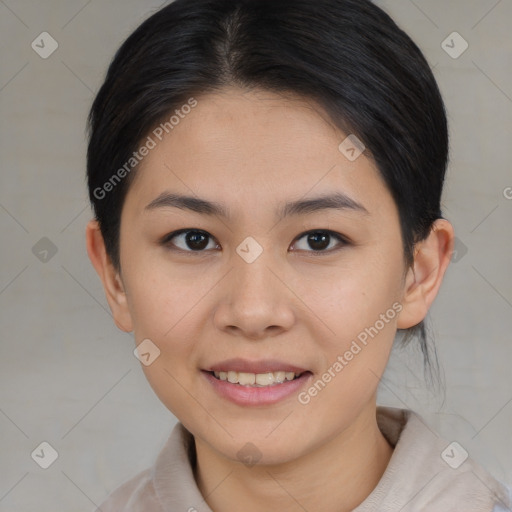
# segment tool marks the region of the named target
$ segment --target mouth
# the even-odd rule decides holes
[[[210,389],[219,396],[239,406],[266,406],[276,404],[292,397],[309,384],[313,378],[313,372],[305,370],[298,372],[280,370],[261,373],[254,373],[215,369],[216,370],[201,370]]]
[[[283,359],[249,359],[237,357],[221,361],[203,369],[202,373],[209,388],[220,397],[241,406],[268,406],[289,399],[312,381],[313,373],[302,366],[298,366]]]
[[[312,372],[306,371],[299,372],[283,371],[277,371],[261,373],[257,373],[239,372],[231,370],[224,371],[209,371],[208,373],[218,380],[222,381],[226,381],[232,384],[248,387],[268,387],[280,385],[284,383],[298,379],[303,375]]]

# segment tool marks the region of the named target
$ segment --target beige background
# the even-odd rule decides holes
[[[152,463],[176,420],[153,394],[133,353],[134,340],[114,327],[99,280],[87,258],[83,231],[90,216],[85,183],[85,117],[109,62],[121,41],[160,5],[160,1],[82,0],[0,0],[0,155],[0,228],[2,233],[0,279],[1,352],[0,365],[0,511],[92,511],[110,491]],[[458,260],[452,264],[430,318],[447,386],[446,397],[429,391],[421,378],[421,355],[413,350],[394,354],[380,389],[379,403],[418,410],[448,441],[456,440],[499,479],[512,483],[512,342],[512,297],[511,248],[512,188],[512,38],[510,34],[512,2],[505,0],[390,0],[379,2],[414,39],[432,64],[448,108],[451,134],[451,161],[443,204],[445,215],[454,223],[459,241]],[[47,469],[40,468],[30,455],[45,440],[58,452],[58,459]],[[440,45],[455,30],[470,44],[468,50],[454,60]],[[58,49],[45,60],[30,45],[45,30],[58,42]]]

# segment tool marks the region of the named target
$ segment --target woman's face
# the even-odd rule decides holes
[[[333,127],[317,106],[299,99],[286,99],[268,92],[227,89],[220,93],[196,98],[198,103],[161,141],[153,134],[156,145],[138,166],[136,178],[128,192],[122,213],[120,239],[121,276],[127,300],[127,320],[117,321],[127,330],[134,330],[137,345],[146,339],[144,372],[158,397],[198,439],[229,459],[239,460],[248,454],[270,464],[288,461],[319,447],[338,434],[375,415],[375,394],[393,343],[404,290],[404,260],[397,207],[371,160],[350,151],[344,153],[338,148],[347,136]],[[299,379],[266,387],[249,387],[217,379],[209,370],[232,371],[227,377],[247,382],[273,369],[276,374],[258,377],[258,383],[286,379],[282,372],[293,369],[304,371]],[[330,207],[307,203],[331,195]],[[171,195],[193,198],[176,206],[172,206]],[[198,201],[214,203],[222,213]],[[171,232],[189,230],[170,238]]]

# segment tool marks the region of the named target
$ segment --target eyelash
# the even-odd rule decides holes
[[[161,240],[161,244],[171,250],[177,252],[196,254],[207,253],[207,249],[200,250],[196,251],[188,249],[182,249],[171,243],[172,239],[180,235],[190,233],[195,233],[204,235],[214,240],[214,237],[205,231],[197,229],[191,229],[187,228],[170,233]],[[311,230],[298,235],[294,242],[295,243],[310,234],[325,234],[336,239],[340,242],[341,247],[325,250],[316,250],[305,251],[313,254],[314,255],[331,254],[340,250],[345,246],[352,244],[345,236],[330,230],[323,230],[319,229],[317,230]]]

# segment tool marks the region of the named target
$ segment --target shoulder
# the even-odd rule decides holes
[[[429,501],[432,500],[432,504],[450,506],[447,510],[458,510],[461,504],[464,504],[464,510],[473,511],[506,512],[512,512],[512,496],[510,488],[498,480],[473,459],[469,458],[462,466],[456,470],[448,468],[438,474],[430,487]]]
[[[426,503],[430,504],[433,510],[457,510],[498,512],[502,510],[512,512],[511,508],[512,504],[510,490],[491,473],[470,456],[463,446],[455,441],[450,442],[440,437],[433,431],[425,428],[426,422],[416,413],[411,413],[412,418],[411,425],[415,427],[416,440],[432,450],[431,454],[424,453],[423,461],[432,468],[428,474],[432,479],[427,486],[427,491],[423,497]]]
[[[164,512],[157,498],[152,482],[151,473],[151,467],[139,473],[111,492],[104,502],[97,508],[95,512]]]
[[[192,455],[190,451],[193,446],[193,437],[179,421],[174,427],[152,466],[138,473],[111,493],[95,512],[165,512],[165,510],[181,508],[187,509],[185,503],[202,501],[196,486],[191,465]]]
[[[396,510],[401,507],[402,512],[420,510],[426,512],[448,512],[464,510],[466,512],[512,512],[512,499],[510,488],[501,483],[490,473],[469,456],[468,452],[457,442],[450,442],[438,435],[419,414],[410,410],[378,407],[378,420],[381,431],[394,447],[394,452],[381,480],[365,504],[366,508],[362,507],[357,512],[380,510]],[[390,509],[388,503],[395,507]]]
[[[512,484],[505,484],[500,482],[501,487],[504,497],[499,498],[498,502],[495,505],[492,512],[512,512]]]

